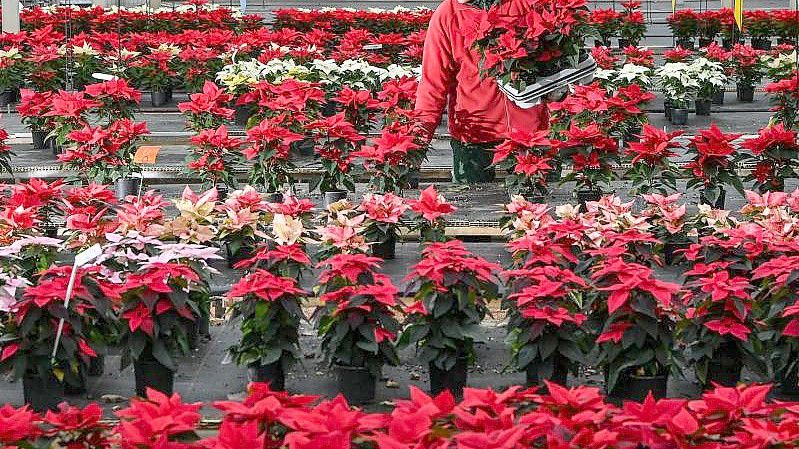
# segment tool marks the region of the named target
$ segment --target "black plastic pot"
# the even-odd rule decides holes
[[[655,399],[661,399],[667,397],[667,387],[668,375],[664,374],[653,376],[639,376],[627,373],[620,377],[613,389],[609,394],[612,398],[619,400],[626,400],[639,402],[643,402],[650,392]]]
[[[50,149],[49,143],[47,139],[48,131],[41,131],[35,130],[31,132],[32,136],[33,146],[34,149]]]
[[[174,386],[174,372],[154,359],[146,359],[134,361],[135,386],[137,396],[145,397],[147,387],[152,388],[170,396],[173,392]]]
[[[600,200],[602,196],[602,192],[598,190],[577,190],[576,195],[577,199],[582,211],[587,211],[586,206],[588,202],[595,202]]]
[[[211,327],[210,322],[210,316],[204,312],[203,312],[198,319],[198,331],[201,337],[210,337],[210,331]]]
[[[672,108],[670,118],[672,124],[679,126],[683,126],[687,124],[689,110],[686,108]]]
[[[395,259],[396,240],[396,236],[392,231],[386,238],[386,239],[378,243],[376,243],[371,246],[372,254],[373,256],[381,258],[385,260]]]
[[[158,107],[166,105],[169,101],[169,96],[167,90],[155,90],[151,92],[151,107]]]
[[[459,357],[455,364],[450,370],[441,370],[432,363],[429,364],[429,372],[430,390],[431,394],[436,395],[444,391],[448,390],[457,398],[463,397],[463,390],[466,385],[468,377],[468,358],[464,357]]]
[[[218,201],[223,202],[227,199],[229,191],[229,190],[228,186],[222,183],[216,183],[215,187],[217,191],[217,195]]]
[[[772,47],[772,43],[770,38],[759,37],[757,38],[752,38],[751,45],[753,49],[764,50],[769,51]]]
[[[724,189],[722,189],[715,202],[711,202],[709,198],[706,195],[704,189],[700,194],[700,204],[704,204],[712,206],[715,209],[724,209],[725,204],[726,192]]]
[[[248,105],[236,105],[235,108],[234,120],[234,124],[238,126],[246,127],[250,117],[250,109]]]
[[[723,38],[722,41],[722,48],[723,48],[728,51],[732,49],[734,45],[734,41],[730,38]]]
[[[0,93],[0,107],[6,108],[14,102],[16,98],[15,91],[11,89],[6,89]]]
[[[667,265],[674,265],[677,260],[678,254],[675,254],[677,250],[685,249],[689,248],[690,242],[668,242],[664,244],[663,253],[664,251],[664,263]]]
[[[330,191],[328,192],[323,192],[324,194],[323,206],[326,209],[332,204],[336,202],[347,198],[348,191]]]
[[[787,373],[783,373],[780,377],[779,394],[785,396],[795,397],[799,396],[799,374],[796,368]]]
[[[268,365],[262,365],[256,362],[248,366],[248,378],[250,382],[267,383],[269,384],[271,389],[277,391],[285,391],[285,374],[283,368],[282,363],[279,361]]]
[[[667,120],[671,120],[671,115],[673,106],[672,105],[668,100],[664,100],[664,115]]]
[[[272,203],[282,203],[284,200],[284,194],[281,192],[272,192],[266,194],[266,198],[267,202]]]
[[[711,115],[711,100],[707,99],[697,99],[695,102],[695,111],[696,115],[701,116],[707,116]]]
[[[64,394],[69,396],[80,395],[86,393],[88,382],[88,366],[81,361],[78,364],[78,371],[76,377],[72,378],[68,381],[65,379],[63,383]]]
[[[118,200],[124,200],[127,196],[132,195],[138,195],[141,188],[142,178],[121,178],[116,180],[114,184],[115,188],[115,195]]]
[[[620,38],[618,38],[618,45],[619,49],[623,49],[630,45],[630,43],[628,39]]]
[[[694,40],[691,38],[681,38],[676,41],[677,45],[685,49],[689,50],[693,50],[695,46]]]
[[[53,374],[43,377],[32,374],[27,374],[22,378],[24,402],[30,405],[33,410],[39,412],[43,412],[49,410],[56,410],[58,405],[64,401],[64,387],[62,383],[57,380]]]
[[[166,97],[168,102],[171,102],[173,98],[173,89],[172,87],[169,87],[165,88]]]
[[[484,183],[493,181],[495,177],[495,173],[492,166],[493,154],[491,150],[480,147],[462,144],[453,147],[453,166],[452,179],[454,183],[467,184]]]
[[[702,387],[709,389],[714,388],[714,384],[719,384],[726,387],[733,387],[740,381],[743,365],[740,352],[736,344],[731,342],[725,342],[720,345],[714,353],[712,358],[708,363],[706,377],[706,381]]]
[[[421,178],[421,174],[419,169],[413,169],[409,171],[407,178],[407,189],[418,189],[420,182]]]
[[[711,99],[711,104],[718,105],[724,105],[725,91],[724,89],[720,89],[715,92],[714,93]]]
[[[192,320],[185,318],[181,318],[180,322],[186,334],[188,344],[191,349],[196,349],[199,347],[200,335],[200,328],[199,324],[197,320]]]
[[[557,358],[554,362],[554,369],[552,375],[546,379],[539,378],[538,373],[538,366],[535,364],[528,365],[525,371],[526,377],[526,386],[534,386],[543,384],[544,379],[562,386],[567,386],[568,370],[568,365],[563,361],[561,356],[554,356]]]
[[[355,367],[335,364],[335,370],[337,375],[339,392],[340,391],[351,405],[356,405],[368,403],[374,400],[375,396],[377,378],[365,367]]]
[[[63,146],[57,143],[55,138],[52,138],[47,140],[49,146],[53,154],[53,155],[57,156],[63,152]]]
[[[88,375],[91,377],[96,377],[100,376],[104,373],[105,361],[105,356],[101,355],[96,356],[98,357],[91,358],[88,368]]]
[[[706,47],[710,45],[714,42],[715,39],[711,38],[701,37],[699,39],[699,44],[700,48]]]
[[[737,97],[739,101],[744,102],[754,102],[754,93],[755,89],[754,86],[745,85],[737,84]]]

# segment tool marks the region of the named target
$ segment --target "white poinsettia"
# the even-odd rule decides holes
[[[692,74],[688,64],[679,62],[673,63],[666,63],[656,71],[656,75],[659,77],[660,85],[666,99],[671,101],[675,106],[682,107],[687,107],[687,102],[693,99],[700,87],[698,81]]]
[[[21,59],[22,55],[17,47],[11,47],[7,50],[0,50],[0,59]]]
[[[697,86],[696,90],[698,98],[704,99],[708,99],[719,89],[724,87],[729,81],[722,64],[700,56],[688,65],[688,75],[696,82]]]

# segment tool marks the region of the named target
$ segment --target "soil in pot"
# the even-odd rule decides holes
[[[338,381],[338,388],[350,404],[354,405],[365,404],[373,401],[375,397],[377,378],[365,367],[355,367],[336,364],[335,369]]]
[[[468,377],[468,357],[459,357],[453,367],[449,370],[444,370],[437,367],[432,363],[429,364],[429,372],[430,390],[431,394],[436,395],[448,389],[456,398],[462,398],[463,394],[463,390],[466,385]]]
[[[661,399],[667,397],[667,388],[668,374],[663,374],[652,376],[640,376],[630,373],[625,373],[619,377],[619,379],[613,389],[608,395],[613,399],[623,401],[628,400],[630,401],[643,402],[650,392],[655,399]]]
[[[724,209],[725,204],[726,192],[723,188],[714,202],[709,199],[704,190],[700,194],[700,204],[704,204],[709,205],[715,209]]]
[[[371,245],[372,255],[386,260],[390,260],[395,258],[396,242],[396,236],[393,232],[386,236],[386,240]]]
[[[336,202],[347,198],[348,192],[346,191],[330,191],[328,192],[323,192],[324,196],[323,205],[326,210],[331,204]]]
[[[153,358],[141,358],[134,362],[135,387],[137,396],[145,397],[147,387],[152,388],[170,396],[173,392],[174,386],[174,372]]]
[[[452,142],[453,158],[453,167],[452,178],[453,182],[463,184],[470,184],[490,182],[494,180],[495,174],[492,166],[493,154],[491,150],[480,145],[472,145],[454,141]]]
[[[142,182],[142,178],[121,178],[116,180],[114,184],[115,188],[115,195],[117,199],[121,201],[125,199],[127,196],[131,195],[135,196],[139,194],[141,188]]]
[[[687,124],[688,115],[689,111],[687,108],[672,108],[670,118],[671,123],[678,126],[683,126]]]
[[[732,342],[723,342],[714,352],[712,359],[708,362],[706,378],[703,388],[708,389],[714,388],[714,384],[719,384],[726,387],[734,387],[741,380],[741,373],[743,366],[741,355],[737,345]]]
[[[744,102],[754,102],[754,90],[755,90],[754,86],[742,85],[738,84],[737,87],[737,97],[739,101]]]
[[[695,101],[695,111],[696,115],[701,116],[707,116],[711,115],[711,100],[705,99],[699,100],[699,99]]]
[[[30,405],[33,410],[39,412],[43,412],[49,410],[56,410],[58,405],[64,401],[64,386],[54,375],[50,374],[46,376],[37,376],[33,373],[25,374],[22,378],[24,402]]]
[[[160,107],[166,105],[169,101],[169,96],[167,91],[163,90],[155,90],[151,92],[151,107]]]
[[[267,383],[269,384],[271,389],[277,391],[285,391],[285,374],[281,361],[276,362],[268,365],[262,365],[257,362],[253,363],[248,366],[248,378],[250,382]]]

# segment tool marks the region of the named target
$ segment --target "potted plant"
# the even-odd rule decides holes
[[[296,279],[281,276],[263,269],[257,269],[244,277],[231,287],[227,297],[231,299],[232,317],[241,319],[241,336],[239,342],[229,348],[228,352],[238,366],[247,366],[250,382],[267,382],[273,390],[280,391],[285,389],[285,375],[292,363],[301,358],[299,343],[299,326],[304,317],[300,303],[307,294],[299,287]]]
[[[587,283],[570,269],[554,263],[528,263],[522,268],[509,270],[502,274],[507,281],[511,292],[504,302],[509,312],[508,326],[509,332],[506,342],[511,346],[511,363],[516,369],[525,372],[527,385],[541,384],[545,380],[566,386],[568,373],[575,373],[578,365],[585,362],[586,336],[582,327],[587,317],[582,311],[583,303],[583,292],[587,287]]]
[[[120,201],[130,195],[137,195],[141,188],[141,177],[133,176],[141,173],[141,167],[133,161],[137,146],[137,141],[149,133],[145,122],[134,122],[129,119],[119,119],[106,126],[93,127],[87,124],[82,128],[70,132],[67,137],[70,141],[75,142],[77,146],[67,148],[58,158],[65,168],[76,170],[84,182],[92,181],[102,184],[114,183],[117,197]]]
[[[575,191],[578,199],[582,205],[589,201],[596,201],[602,196],[603,188],[608,186],[615,177],[612,167],[612,163],[618,163],[619,159],[617,140],[610,137],[594,123],[581,128],[573,123],[565,133],[566,141],[553,141],[553,145],[558,149],[562,158],[572,161],[572,172],[562,178],[562,182],[575,181],[577,185]]]
[[[609,257],[600,261],[591,277],[599,294],[591,303],[589,317],[598,332],[593,353],[593,363],[605,371],[605,386],[609,395],[617,398],[643,401],[650,393],[656,398],[665,398],[668,373],[673,365],[672,361],[674,320],[675,295],[681,286],[656,279],[651,269],[643,265],[627,261],[619,257]]]
[[[174,375],[178,368],[175,358],[177,354],[188,354],[189,346],[185,328],[181,323],[181,318],[192,321],[198,319],[199,311],[195,298],[191,293],[203,288],[200,276],[189,265],[173,262],[155,262],[139,267],[135,271],[125,273],[124,283],[119,286],[119,315],[123,325],[121,330],[122,366],[126,367],[132,362],[134,366],[137,395],[144,396],[148,387],[166,394],[172,394],[174,383]]]
[[[416,215],[414,229],[419,231],[422,242],[444,242],[448,240],[446,233],[446,216],[451,214],[458,209],[449,203],[443,195],[438,192],[433,184],[420,192],[419,198],[407,200],[407,203]]]
[[[26,64],[23,59],[23,55],[18,48],[13,46],[7,49],[0,50],[0,107],[5,108],[16,100],[17,91],[23,83],[25,75]]]
[[[506,140],[496,147],[492,164],[508,173],[505,179],[505,186],[511,195],[519,194],[531,201],[538,202],[543,202],[544,195],[548,193],[547,183],[548,175],[554,168],[555,163],[553,160],[555,155],[550,142],[548,131],[543,131],[530,133],[525,131],[513,130],[508,135]]]
[[[799,99],[795,94],[799,89],[799,70],[794,70],[793,74],[788,78],[766,85],[765,92],[770,96],[771,102],[775,105],[771,110],[775,112],[771,119],[771,123],[782,122],[786,128],[791,129],[799,123]]]
[[[130,71],[132,72],[134,79],[138,80],[141,88],[149,90],[151,94],[151,105],[154,107],[159,107],[167,104],[170,100],[170,91],[173,86],[173,82],[172,78],[178,74],[172,69],[172,62],[175,56],[173,49],[167,45],[163,44],[156,48],[151,48],[149,52],[141,56],[131,64]]]
[[[350,155],[357,150],[364,138],[346,119],[343,112],[310,124],[307,128],[313,131],[316,144],[315,150],[321,158],[324,171],[323,175],[312,188],[318,187],[323,194],[325,207],[339,200],[346,198],[348,191],[354,191],[355,187],[350,172],[351,166]]]
[[[246,147],[241,152],[245,159],[252,162],[249,175],[249,185],[254,186],[262,186],[268,194],[276,195],[281,192],[286,184],[291,184],[290,170],[294,167],[289,156],[291,145],[304,139],[304,136],[291,131],[282,124],[280,118],[266,118],[256,125],[252,126],[247,131]],[[275,197],[275,202],[279,202],[283,199]]]
[[[467,381],[467,369],[475,360],[474,343],[481,338],[480,323],[488,312],[487,303],[498,297],[498,283],[494,273],[499,272],[499,266],[472,254],[458,240],[431,243],[422,250],[422,260],[414,266],[407,278],[409,282],[406,292],[416,301],[405,310],[408,315],[405,329],[399,341],[401,346],[416,345],[420,362],[429,364],[430,388],[433,395],[448,390],[456,397],[461,397]]]
[[[670,158],[677,155],[673,150],[682,146],[673,140],[682,134],[681,130],[669,133],[646,123],[639,136],[626,144],[625,154],[632,157],[630,161],[631,166],[624,177],[632,181],[634,191],[643,195],[654,191],[664,194],[668,191],[676,191],[676,181],[678,173],[678,169],[676,165]]]
[[[112,322],[112,301],[105,295],[115,290],[99,279],[95,268],[78,268],[69,303],[65,303],[72,266],[58,267],[54,266],[39,274],[33,285],[25,289],[16,302],[9,304],[3,315],[0,343],[0,367],[11,371],[14,377],[23,380],[25,402],[38,411],[54,410],[63,399],[65,383],[77,388],[85,382],[82,378],[90,358],[97,357],[101,348],[92,339],[97,321]],[[20,294],[24,281],[10,277],[5,280],[6,287]],[[63,327],[58,324],[61,319],[65,319]]]
[[[20,100],[17,107],[21,122],[28,127],[31,131],[34,149],[42,149],[49,148],[49,143],[45,140],[53,126],[52,120],[45,116],[45,113],[49,111],[51,105],[50,101],[52,96],[52,92],[38,92],[28,89],[20,89]]]
[[[668,116],[673,124],[678,125],[685,125],[687,121],[688,108],[690,101],[694,96],[699,87],[698,80],[691,76],[688,64],[681,62],[667,63],[656,70],[656,74],[660,79],[660,83],[665,99],[669,105],[666,111]]]
[[[688,76],[696,82],[695,97],[696,115],[710,115],[710,110],[711,100],[717,91],[724,88],[727,82],[727,76],[724,68],[722,64],[703,57],[695,59],[688,67]]]
[[[744,28],[751,38],[751,47],[757,50],[771,50],[771,39],[776,33],[776,27],[769,11],[756,9],[744,12]]]
[[[678,193],[667,196],[656,193],[642,195],[647,205],[641,214],[650,225],[649,232],[653,234],[662,245],[662,251],[665,265],[674,265],[677,258],[681,258],[683,250],[687,249],[690,242],[688,235],[689,228],[686,224],[686,205],[677,203],[682,194]]]
[[[235,187],[237,183],[234,171],[234,166],[238,159],[238,149],[245,142],[241,139],[230,135],[227,126],[221,124],[217,129],[204,129],[198,134],[191,137],[192,152],[187,158],[187,168],[201,178],[204,188],[216,187],[220,190],[226,190],[228,186]]]
[[[646,26],[644,16],[640,9],[641,5],[640,1],[627,1],[621,3],[624,9],[621,15],[621,25],[619,31],[619,48],[625,48],[631,45],[637,47],[644,36],[646,32]]]
[[[619,12],[612,8],[603,9],[601,8],[591,9],[589,17],[589,22],[599,38],[595,42],[595,46],[611,47],[611,38],[617,36],[622,25],[622,13]]]
[[[403,214],[409,207],[401,197],[388,193],[382,195],[378,194],[366,193],[357,209],[364,212],[366,216],[361,233],[365,236],[367,241],[372,243],[370,248],[373,255],[384,260],[394,259],[397,236],[397,229],[401,222]]]
[[[178,108],[183,114],[187,115],[187,120],[188,128],[196,133],[200,133],[204,130],[209,129],[215,129],[229,121],[233,118],[235,111],[225,106],[230,103],[232,96],[228,94],[211,81],[205,81],[201,92],[189,94],[190,101],[178,103]]]
[[[687,188],[695,188],[701,185],[700,203],[710,205],[718,209],[723,209],[726,195],[724,185],[730,185],[740,192],[743,192],[743,186],[736,172],[734,164],[739,159],[738,152],[731,142],[739,138],[741,134],[725,134],[713,123],[709,129],[698,131],[687,147],[687,152],[691,157],[691,162],[685,167],[690,177],[687,184]]]
[[[134,113],[139,105],[141,100],[141,93],[129,85],[125,79],[114,79],[109,81],[87,85],[84,90],[87,96],[98,103],[97,110],[98,117],[102,123],[109,124],[120,119],[134,119]]]
[[[262,229],[266,222],[267,204],[262,195],[250,186],[247,186],[243,189],[232,192],[224,202],[216,207],[221,216],[218,223],[219,239],[225,245],[228,259],[228,266],[233,267],[240,261],[251,258],[259,240],[267,238],[267,234]]]
[[[721,31],[722,27],[721,17],[719,11],[713,10],[706,10],[699,13],[699,47],[705,47],[713,43]]]
[[[690,9],[682,9],[675,12],[671,15],[667,17],[667,22],[676,40],[677,45],[683,48],[690,50],[694,50],[694,39],[699,33],[699,17],[696,12]]]
[[[731,51],[731,60],[737,87],[737,93],[739,101],[748,102],[752,102],[754,98],[755,85],[760,82],[764,73],[764,68],[761,60],[762,52],[752,47],[739,44],[736,44]]]
[[[336,368],[340,390],[351,404],[362,404],[374,400],[376,383],[384,365],[399,365],[399,357],[394,342],[401,327],[394,315],[399,311],[397,300],[398,291],[387,275],[375,272],[380,259],[360,254],[339,254],[319,264],[323,271],[314,290],[318,296],[321,304],[313,314],[322,340],[321,347],[325,360]]]
[[[797,143],[797,131],[789,130],[780,122],[772,126],[767,126],[759,130],[756,138],[746,140],[740,145],[752,152],[752,157],[745,157],[755,162],[755,168],[744,180],[749,181],[755,181],[755,188],[761,192],[772,191],[779,192],[784,190],[785,180],[797,177],[799,154],[799,143]]]
[[[397,121],[391,123],[384,127],[380,136],[371,140],[371,145],[363,145],[358,151],[354,151],[350,156],[363,159],[363,167],[370,176],[369,185],[378,192],[386,193],[391,192],[397,193],[410,186],[415,181],[418,187],[418,179],[412,179],[418,175],[418,170],[426,156],[426,146],[421,143],[414,124]]]
[[[52,128],[47,138],[51,139],[51,144],[54,154],[59,154],[64,145],[68,140],[68,134],[87,125],[87,116],[91,110],[99,106],[98,102],[87,98],[83,92],[76,92],[58,91],[52,95],[49,110],[42,115],[48,118],[49,123],[52,123]]]

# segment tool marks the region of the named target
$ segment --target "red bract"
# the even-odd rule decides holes
[[[118,436],[117,444],[124,449],[157,449],[167,447],[174,449],[190,448],[195,446],[190,441],[197,438],[195,433],[201,417],[199,411],[202,405],[198,403],[188,404],[182,402],[180,395],[176,394],[169,396],[148,387],[146,399],[132,399],[129,408],[115,412],[121,421],[115,429]]]
[[[42,421],[27,405],[17,409],[8,404],[0,406],[0,443],[14,448],[16,444],[34,440],[44,433],[37,425]]]
[[[232,298],[241,297],[252,294],[266,301],[276,301],[285,296],[293,296],[300,295],[304,293],[302,289],[298,288],[296,280],[278,276],[268,271],[259,269],[243,277],[240,281],[233,285],[228,293],[228,297]]]
[[[178,107],[181,112],[190,114],[190,120],[195,130],[213,128],[220,125],[219,121],[232,119],[235,111],[225,106],[233,99],[231,95],[227,94],[215,84],[207,80],[203,86],[202,92],[198,93],[190,94],[190,102],[179,103]]]
[[[659,128],[646,124],[642,127],[642,133],[638,136],[639,140],[629,142],[626,152],[633,156],[632,163],[634,164],[640,161],[653,165],[659,165],[667,159],[676,155],[672,150],[681,147],[680,143],[674,142],[675,137],[682,135],[682,131],[676,131],[669,133]]]
[[[708,130],[700,130],[688,147],[688,151],[692,156],[692,161],[687,165],[695,177],[706,185],[720,185],[737,178],[730,166],[737,150],[731,143],[742,135],[740,134],[725,134],[713,123]]]
[[[53,428],[47,430],[47,436],[69,442],[67,448],[76,447],[111,448],[111,439],[109,433],[111,426],[102,422],[103,409],[93,402],[82,409],[62,403],[56,411],[47,411],[44,421]]]
[[[455,283],[460,283],[459,275],[472,276],[479,281],[491,283],[496,282],[495,274],[500,270],[499,266],[469,252],[458,239],[454,241],[430,243],[422,252],[423,259],[415,265],[407,276],[405,280],[429,280],[441,291],[446,291]]]
[[[663,55],[667,63],[668,62],[684,62],[690,58],[693,54],[693,51],[684,48],[678,45],[674,48],[665,51]]]
[[[425,219],[432,223],[442,217],[455,212],[457,208],[448,203],[444,197],[437,192],[433,184],[422,191],[418,200],[411,199],[407,201],[413,211],[420,215]]]

